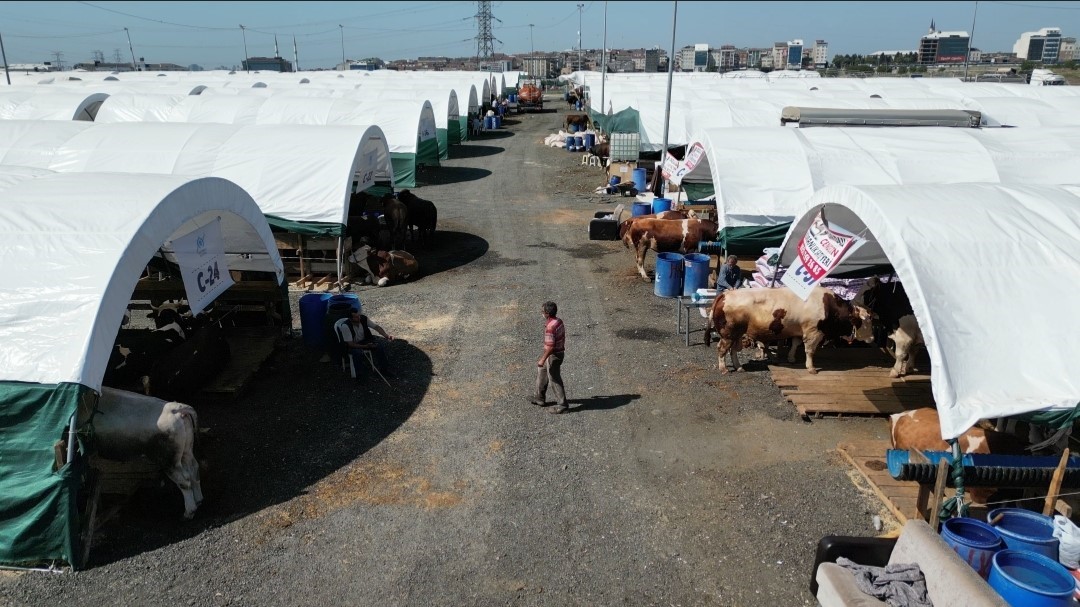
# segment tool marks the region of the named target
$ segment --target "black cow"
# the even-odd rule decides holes
[[[383,198],[383,212],[385,216],[386,223],[389,228],[391,236],[391,249],[405,249],[405,244],[406,233],[408,230],[409,214],[408,207],[402,202],[389,195]]]
[[[398,199],[406,205],[408,213],[409,232],[412,236],[412,227],[416,226],[418,236],[414,237],[414,240],[426,246],[436,230],[438,209],[433,202],[418,197],[408,190],[403,190],[398,195]]]
[[[112,348],[103,381],[106,386],[121,388],[137,384],[143,376],[149,373],[156,359],[184,343],[187,334],[180,324],[180,314],[173,309],[167,309],[159,312],[155,322],[158,328],[154,330],[136,329],[121,329]]]
[[[207,325],[194,333],[183,344],[155,358],[149,371],[142,379],[144,392],[148,395],[171,400],[192,395],[200,390],[221,371],[230,359],[231,352],[223,330],[217,323]]]
[[[880,347],[885,347],[889,336],[900,326],[900,319],[909,315],[913,315],[913,310],[908,297],[901,283],[897,281],[883,283],[875,277],[871,277],[867,284],[856,296],[852,303],[865,306],[872,314],[874,319],[874,343]]]

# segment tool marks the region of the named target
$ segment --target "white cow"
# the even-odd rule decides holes
[[[193,444],[198,425],[196,410],[188,405],[164,400],[127,391],[103,387],[93,421],[94,438],[98,455],[109,460],[125,461],[144,455],[157,464],[182,492],[185,506],[184,519],[190,519],[203,499],[199,474],[199,465],[193,454]]]
[[[915,316],[910,314],[899,318],[899,327],[888,336],[895,343],[895,349],[890,352],[896,361],[889,377],[896,378],[918,371],[914,366],[914,361],[918,345],[925,345],[922,333]]]

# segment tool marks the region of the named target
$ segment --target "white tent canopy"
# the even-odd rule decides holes
[[[0,120],[69,120],[92,121],[108,95],[103,93],[90,93],[67,89],[53,90],[48,87],[14,87],[0,90]]]
[[[772,225],[791,221],[815,191],[831,185],[875,185],[940,184],[966,182],[1051,184],[1062,185],[1080,183],[1080,128],[1038,129],[962,129],[938,127],[906,128],[844,128],[786,129],[766,128],[705,129],[697,143],[705,153],[693,169],[682,176],[683,184],[710,183],[716,196],[720,227]]]
[[[359,181],[358,190],[366,189],[377,179],[389,179],[391,169],[385,138],[378,127],[274,125],[241,126],[213,124],[93,123],[0,121],[0,164],[27,166],[62,172],[118,172],[223,177],[241,186],[255,199],[263,213],[289,221],[346,224],[353,181]]]
[[[839,272],[891,263],[906,289],[932,361],[931,381],[944,438],[954,438],[981,419],[1008,416],[1051,408],[1073,409],[1080,401],[1080,315],[1075,314],[1080,295],[1080,186],[956,184],[927,186],[839,186],[822,189],[805,203],[783,246],[780,263],[788,267],[795,258],[797,242],[820,209],[828,221],[865,236],[869,241],[847,259]]]
[[[274,272],[280,282],[285,274],[269,226],[251,197],[238,186],[224,179],[130,174],[41,174],[4,187],[0,215],[4,244],[0,249],[0,365],[3,380],[52,384],[72,381],[99,391],[112,347],[126,307],[146,264],[159,249],[169,252],[171,240],[220,217],[227,253],[253,253],[260,261],[257,269]]]

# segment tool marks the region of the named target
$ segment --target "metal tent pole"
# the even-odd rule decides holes
[[[669,137],[669,130],[674,64],[677,18],[677,9],[678,1],[674,0],[672,33],[671,52],[668,59],[668,76],[664,126],[663,142],[660,163],[658,168],[661,172],[668,153]],[[660,196],[663,192],[665,179],[662,178],[655,181],[660,192],[653,193]]]
[[[606,113],[605,94],[606,67],[607,63],[606,38],[607,32],[607,16],[608,2],[605,0],[604,13],[604,32],[602,52],[602,62],[601,71],[602,75],[601,88],[601,104],[600,113],[602,114]]]

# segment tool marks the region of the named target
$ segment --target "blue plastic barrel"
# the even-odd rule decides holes
[[[585,146],[584,141],[584,136],[574,136],[574,143],[578,151],[583,151]]]
[[[342,294],[334,295],[330,297],[327,303],[327,307],[336,303],[348,303],[355,311],[362,311],[362,305],[357,293],[344,293]]]
[[[981,521],[971,518],[959,517],[946,520],[942,525],[941,538],[985,579],[989,576],[992,564],[993,555],[1006,547],[1004,541],[994,528]]]
[[[518,98],[517,94],[508,94],[508,102],[511,103],[516,103],[518,99]]]
[[[634,168],[632,176],[636,189],[640,192],[645,192],[647,187],[646,180],[647,172],[645,168]]]
[[[987,519],[1000,535],[1009,549],[1016,550],[1025,550],[1044,555],[1057,562],[1059,555],[1059,540],[1053,536],[1054,524],[1051,517],[1020,508],[1001,508],[988,512]]]
[[[634,203],[632,206],[632,217],[647,215],[651,213],[652,209],[651,205],[647,203]]]
[[[501,128],[502,124],[502,116],[498,114],[497,115],[492,118],[494,118],[495,128]]]
[[[991,569],[987,582],[1009,605],[1029,607],[1068,607],[1075,604],[1072,599],[1076,582],[1067,569],[1059,563],[1043,555],[1025,551],[1007,549],[998,552],[993,556]]]
[[[654,295],[670,298],[679,296],[682,290],[684,257],[681,253],[659,253],[657,257],[654,286]]]
[[[484,128],[488,130],[492,130],[496,128],[495,125],[495,121],[494,116],[485,116],[483,122]]]
[[[302,296],[299,301],[299,310],[301,322],[301,328],[303,339],[306,345],[312,348],[321,349],[326,346],[323,330],[323,321],[331,294],[327,293],[310,293]]]
[[[672,202],[670,199],[662,198],[655,198],[652,203],[652,213],[657,214],[671,210]]]
[[[583,143],[585,147],[590,149],[595,146],[595,133],[585,133]]]
[[[708,281],[710,269],[710,264],[711,256],[698,253],[691,253],[684,256],[684,276],[682,294],[684,296],[691,296],[699,289],[708,288]]]
[[[567,129],[569,133],[574,133],[578,132],[578,125],[574,123],[571,123],[568,127],[568,129]]]
[[[609,185],[613,186],[617,185],[622,182],[620,177],[616,175],[617,176],[611,176],[609,180]]]

